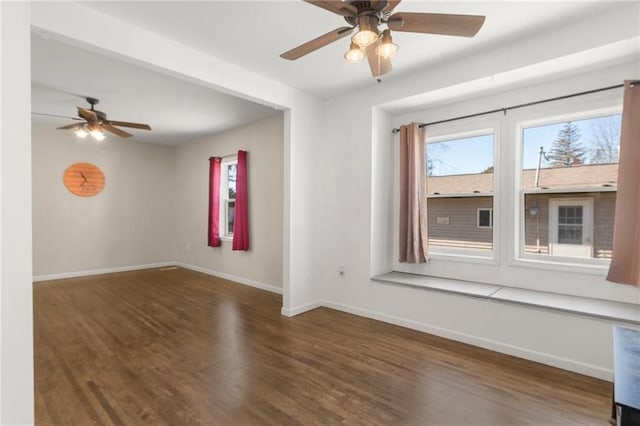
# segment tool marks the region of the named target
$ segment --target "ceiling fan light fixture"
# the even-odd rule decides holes
[[[97,126],[92,128],[91,128],[89,132],[94,139],[98,141],[101,141],[105,139],[105,136],[101,128]]]
[[[377,40],[378,36],[377,24],[378,22],[376,17],[367,15],[368,16],[362,16],[358,18],[358,31],[352,38],[352,42],[356,44],[362,48],[366,48],[368,46],[372,44]]]
[[[96,141],[101,141],[105,139],[105,134],[100,131],[92,131],[90,132],[94,139],[98,140]]]
[[[365,57],[365,54],[361,48],[355,43],[351,41],[350,48],[344,55],[345,60],[349,63],[354,64],[358,63],[363,61]]]
[[[75,135],[79,138],[83,139],[87,137],[89,133],[84,129],[84,126],[81,126],[77,128],[76,129],[74,132]]]
[[[386,59],[390,59],[397,53],[399,46],[393,42],[389,28],[383,31],[380,45],[376,49],[376,53],[382,57]]]
[[[352,41],[359,46],[363,48],[367,47],[375,42],[377,38],[377,34],[373,31],[369,30],[361,30],[353,36]]]
[[[280,55],[283,59],[295,60],[343,38],[354,34],[351,39],[364,53],[368,60],[372,76],[379,81],[379,77],[392,71],[391,60],[400,47],[391,40],[391,31],[464,37],[474,37],[483,25],[486,17],[481,15],[472,15],[412,12],[396,12],[395,9],[402,0],[367,1],[355,0],[330,0],[324,1],[304,0],[308,3],[343,17],[349,26],[343,26],[300,45]],[[354,63],[359,61],[361,55],[351,47],[344,56],[347,61]]]

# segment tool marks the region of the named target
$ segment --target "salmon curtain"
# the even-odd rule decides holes
[[[249,245],[248,193],[247,164],[247,151],[239,150],[237,156],[237,176],[235,201],[233,238],[232,249],[238,251],[249,251]]]
[[[399,224],[399,262],[404,263],[426,263],[428,250],[427,237],[426,163],[425,148],[425,131],[416,123],[400,126],[400,201]]]
[[[640,82],[625,81],[619,159],[618,184],[616,201],[612,258],[607,280],[618,283],[634,285],[640,287],[640,141]]]
[[[217,157],[211,157],[209,160],[209,198],[208,221],[208,246],[213,247],[218,247],[221,245],[219,233],[219,214],[220,192],[220,184],[221,158]]]

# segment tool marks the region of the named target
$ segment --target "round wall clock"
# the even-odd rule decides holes
[[[102,171],[95,165],[88,163],[74,163],[65,170],[63,177],[64,184],[70,192],[78,196],[88,197],[96,195],[102,191],[105,185],[105,177]]]

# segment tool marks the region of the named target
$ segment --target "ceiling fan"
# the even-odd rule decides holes
[[[74,133],[79,137],[83,138],[90,134],[98,140],[104,139],[104,130],[121,137],[126,138],[133,136],[133,135],[120,129],[116,126],[133,128],[147,130],[151,130],[150,126],[146,124],[128,122],[111,120],[107,119],[107,114],[101,111],[95,110],[94,106],[99,103],[98,99],[90,97],[85,97],[86,101],[90,104],[90,108],[77,107],[79,117],[84,120],[84,123],[75,123],[57,128],[60,129],[75,129]],[[72,119],[78,120],[76,117]]]
[[[485,20],[485,16],[401,12],[393,13],[394,8],[399,4],[401,0],[362,1],[358,0],[303,0],[306,2],[342,16],[349,25],[338,28],[288,51],[280,55],[283,59],[294,60],[349,35],[357,29],[356,34],[352,37],[350,47],[344,56],[348,63],[359,63],[366,57],[369,63],[372,75],[376,78],[392,71],[391,59],[398,50],[398,45],[393,43],[391,31],[408,32],[472,37],[479,31]],[[380,32],[380,25],[388,26]]]

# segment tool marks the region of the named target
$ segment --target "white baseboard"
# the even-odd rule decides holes
[[[187,269],[213,276],[238,283],[275,293],[282,294],[282,288],[268,284],[263,283],[229,274],[216,271],[201,267],[180,262],[174,262],[174,265]]]
[[[613,371],[593,365],[582,363],[569,359],[555,356],[550,354],[533,351],[528,349],[491,340],[434,326],[419,322],[382,314],[372,311],[333,302],[324,301],[319,305],[329,308],[364,317],[373,319],[461,342],[536,362],[608,381],[613,381]]]
[[[264,290],[279,294],[282,294],[282,288],[266,284],[236,276],[180,262],[171,261],[165,262],[118,267],[70,272],[42,275],[37,275],[33,276],[33,282],[37,282],[89,276],[121,272],[125,272],[138,270],[159,268],[173,266],[177,266],[203,273],[209,275],[214,276]]]
[[[159,262],[161,263],[156,263],[136,265],[99,269],[51,274],[33,276],[33,282],[39,282],[43,281],[56,280],[96,275],[124,272],[147,269],[151,269],[170,266],[174,266],[176,262]]]
[[[311,302],[294,308],[288,309],[282,306],[281,314],[288,317],[292,317],[314,309],[325,306],[325,303],[322,301]]]

